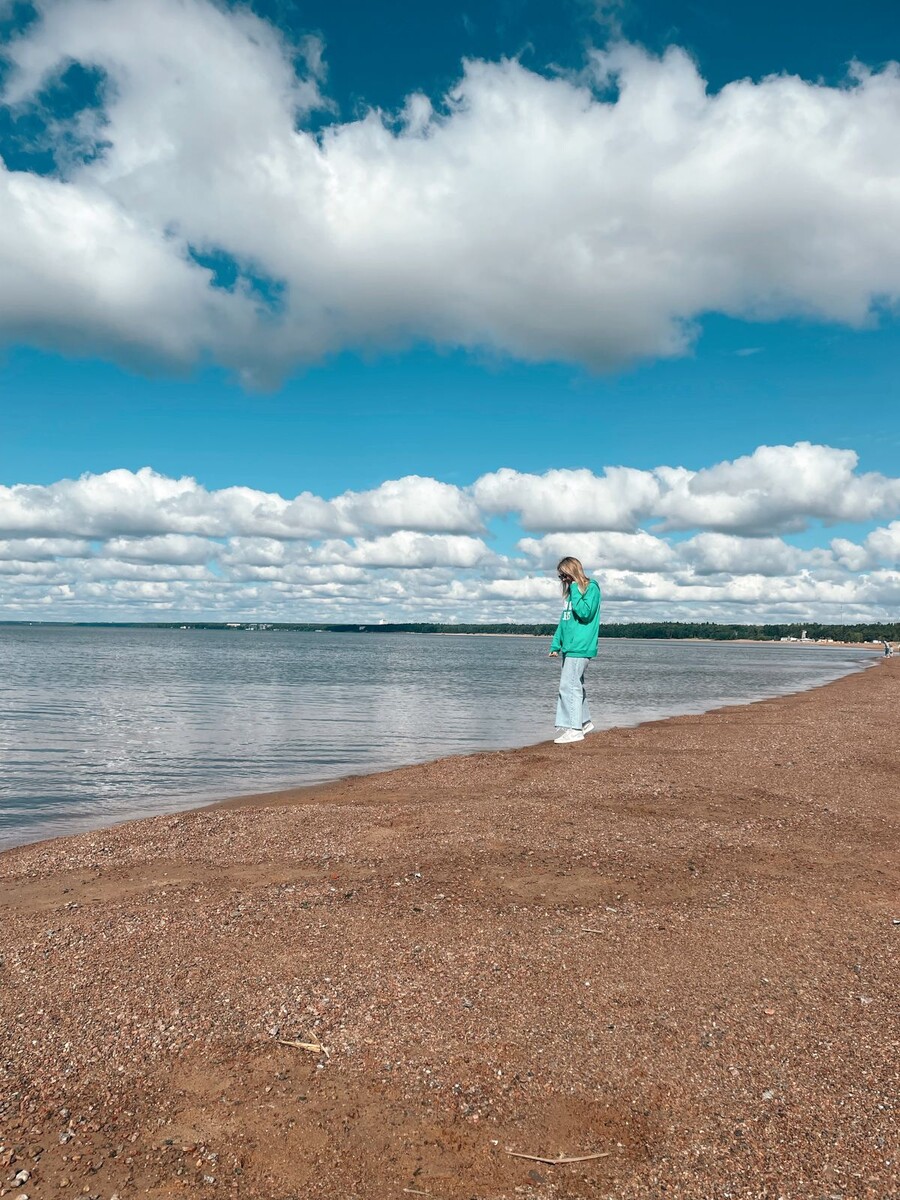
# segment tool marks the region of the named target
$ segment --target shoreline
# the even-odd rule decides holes
[[[604,637],[601,632],[599,642],[612,642],[633,641],[672,644],[684,643],[727,646],[748,645],[847,650],[851,649],[869,652],[877,657],[884,657],[881,643],[862,642],[789,639],[785,641],[778,639],[730,638],[707,638],[696,636],[679,638],[621,637]],[[409,632],[414,636],[467,637],[535,638],[549,639],[549,635],[521,633],[456,633],[449,631],[423,633]],[[403,633],[384,636],[404,636]],[[896,644],[895,654],[900,645]]]
[[[351,780],[365,779],[394,771],[460,758],[464,759],[482,753],[500,753],[524,750],[550,743],[549,737],[541,741],[512,746],[464,750],[426,759],[373,770],[366,770],[307,783],[297,783],[262,791],[241,792],[159,812],[140,815],[123,816],[108,823],[72,830],[6,846],[0,845],[0,862],[4,855],[16,850],[66,838],[96,834],[138,822],[224,807],[229,808],[252,802],[258,805],[299,802],[304,795],[317,796],[321,791]],[[700,716],[726,709],[804,693],[840,680],[829,680],[822,683],[817,682],[796,692],[777,693],[773,696],[721,704],[697,713],[678,713],[649,718],[630,725],[596,728],[601,733],[617,729],[636,729],[661,721],[674,720],[681,716]],[[874,662],[860,663],[838,679],[871,669],[883,656],[876,654]],[[538,635],[474,634],[436,634],[433,636],[496,636],[529,637]],[[717,639],[635,639],[644,640],[689,641],[716,644]],[[845,646],[832,645],[836,649],[861,649],[857,644],[849,643]],[[766,644],[744,640],[729,644]]]
[[[249,1200],[379,1198],[411,1191],[449,1200],[584,1197],[699,1200],[740,1181],[742,1194],[801,1200],[820,1194],[879,1200],[900,1184],[894,1109],[900,1078],[895,988],[899,922],[900,761],[894,733],[900,666],[895,660],[798,693],[592,734],[581,744],[483,752],[253,797],[11,849],[0,855],[0,1173],[0,1185],[37,1198],[73,1195],[240,1196]],[[566,1166],[516,1159],[507,1151],[544,1157],[605,1155]],[[10,1184],[19,1170],[30,1171],[27,1187]]]
[[[251,807],[261,808],[312,804],[327,799],[333,789],[343,794],[343,785],[355,784],[403,771],[494,754],[515,754],[554,745],[551,737],[539,741],[525,745],[449,753],[425,760],[383,769],[349,774],[317,782],[296,784],[267,791],[239,793],[179,811],[184,814],[194,812]],[[837,679],[814,683],[798,691],[791,691],[761,698],[720,704],[698,713],[679,713],[649,718],[632,725],[612,726],[608,728],[597,727],[596,732],[602,735],[623,731],[631,732],[680,720],[701,718],[734,709],[741,709],[777,700],[800,696],[841,682],[846,679],[865,672],[878,665],[877,659],[875,663],[863,664]],[[494,636],[490,635],[459,635],[464,636]]]

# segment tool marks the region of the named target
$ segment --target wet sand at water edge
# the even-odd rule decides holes
[[[476,754],[37,844],[0,854],[0,1194],[30,1197],[190,1197],[496,1200],[503,1198],[883,1199],[900,1197],[898,955],[900,944],[899,659],[802,694],[590,736],[581,744]]]

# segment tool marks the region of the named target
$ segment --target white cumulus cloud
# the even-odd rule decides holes
[[[609,467],[601,477],[586,469],[566,470],[551,470],[542,475],[524,474],[507,468],[482,476],[473,487],[475,499],[484,512],[494,514],[517,513],[523,526],[530,530],[587,532],[600,530],[631,531],[656,507],[660,493],[660,484],[651,472],[622,467]]]
[[[858,456],[854,451],[801,442],[791,446],[761,446],[749,455],[695,472],[660,467],[657,471],[665,489],[655,510],[669,529],[705,528],[748,534],[801,530],[812,520],[862,522],[900,510],[900,480],[875,473],[856,474]]]
[[[145,562],[165,564],[204,564],[221,554],[221,544],[205,538],[175,534],[140,538],[111,538],[103,544],[103,553],[110,558],[133,562]]]
[[[573,555],[597,570],[609,563],[618,568],[642,571],[654,571],[673,566],[677,560],[677,553],[667,542],[644,531],[632,534],[613,532],[601,533],[549,534],[540,539],[524,538],[518,544],[519,549],[545,568],[552,568],[561,558]]]
[[[481,539],[462,535],[428,534],[406,530],[399,530],[389,535],[358,541],[352,545],[344,541],[327,541],[321,544],[315,556],[317,562],[327,567],[329,563],[336,562],[373,567],[411,568],[441,566],[472,568],[489,559],[492,553]]]
[[[803,551],[779,538],[749,538],[706,531],[678,545],[678,556],[699,575],[722,573],[742,575],[758,574],[764,576],[790,575],[815,562],[823,566],[830,565],[831,556],[828,551]]]
[[[428,477],[409,476],[396,480],[387,481],[367,492],[348,492],[334,501],[335,508],[351,527],[455,533],[479,532],[483,526],[481,514],[473,497],[458,487]]]
[[[803,530],[814,520],[828,523],[868,521],[900,512],[900,478],[857,472],[858,457],[855,451],[799,442],[791,446],[760,446],[751,454],[696,471],[681,467],[660,466],[651,471],[609,466],[599,475],[587,469],[556,469],[541,475],[525,474],[506,468],[483,476],[473,485],[473,495],[484,513],[516,513],[525,529],[582,533],[613,531],[632,533],[647,520],[659,520],[664,530],[706,529],[752,536]]]
[[[90,544],[87,540],[72,538],[35,538],[20,537],[0,540],[0,560],[20,560],[33,562],[53,559],[59,556],[80,557],[90,553]]]
[[[314,539],[332,535],[352,535],[367,530],[469,531],[481,529],[482,521],[474,500],[460,489],[436,480],[413,476],[386,482],[369,492],[348,492],[330,501],[306,491],[293,498],[240,486],[209,491],[191,477],[170,478],[145,467],[135,472],[119,469],[47,485],[0,485],[0,535],[45,539],[62,536],[99,538],[122,536],[133,539],[111,552],[147,555],[135,539],[153,535],[169,541],[154,543],[154,552],[187,555],[202,553],[201,539],[225,536]]]
[[[802,444],[758,447],[752,454],[693,470],[677,467],[554,470],[538,476],[501,467],[464,487],[413,475],[331,498],[304,491],[293,498],[241,486],[209,490],[192,477],[172,478],[148,469],[114,471],[43,485],[0,486],[0,614],[9,618],[112,619],[168,616],[268,620],[549,620],[559,599],[554,564],[566,554],[578,555],[604,588],[606,619],[699,618],[743,620],[888,619],[896,607],[900,577],[900,479],[860,471],[854,451]],[[858,524],[859,537],[827,537],[827,526]],[[509,536],[517,524],[542,536]],[[804,529],[803,545],[791,543],[790,531]]]
[[[4,337],[141,362],[160,361],[179,366],[209,357],[263,380],[341,348],[394,346],[420,339],[534,360],[561,360],[604,369],[639,357],[681,354],[691,344],[696,319],[709,311],[764,320],[797,315],[858,325],[900,295],[900,146],[900,69],[859,69],[835,87],[788,76],[736,81],[711,93],[687,53],[674,47],[658,58],[626,43],[589,55],[579,77],[546,77],[513,60],[465,62],[445,97],[409,96],[400,114],[372,110],[351,121],[332,119],[316,137],[303,126],[312,110],[325,107],[319,46],[304,44],[305,65],[296,70],[296,48],[248,9],[191,0],[38,0],[40,18],[7,47],[6,100],[18,114],[30,112],[43,85],[75,61],[102,74],[100,106],[51,123],[47,135],[59,167],[55,178],[0,167],[0,330]],[[227,264],[232,276],[216,279],[216,264]]]
[[[871,532],[865,539],[865,547],[873,563],[881,562],[894,566],[900,566],[900,521],[893,521],[887,527],[879,528]]]

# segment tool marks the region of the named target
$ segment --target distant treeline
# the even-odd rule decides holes
[[[830,639],[858,643],[882,639],[900,641],[900,622],[847,625],[813,623],[767,624],[723,624],[711,622],[659,622],[607,623],[601,626],[601,637],[612,638],[683,639],[696,638],[719,640],[778,640],[782,638],[799,638],[805,629],[808,638],[814,640]],[[493,634],[552,636],[556,623],[463,624],[415,623],[358,624],[248,622],[206,622],[78,622],[79,626],[178,629],[199,629],[238,632],[247,630],[291,632]],[[44,624],[40,622],[7,622],[7,624]]]
[[[745,625],[704,622],[637,622],[633,623],[606,623],[601,625],[601,637],[610,638],[684,639],[697,638],[720,640],[777,640],[783,637],[800,637],[805,629],[808,639],[832,639],[838,641],[862,642],[885,638],[892,641],[900,639],[900,623],[892,623],[848,626],[817,624]],[[324,629],[330,632],[371,632],[489,634],[520,634],[551,637],[556,627],[556,623],[516,624],[466,624],[411,623],[360,626],[356,625],[290,626],[297,629]]]
[[[851,625],[808,623],[776,624],[721,624],[710,622],[695,623],[681,622],[647,622],[627,624],[609,624],[601,626],[601,635],[607,637],[631,637],[671,639],[700,638],[719,640],[777,640],[787,637],[800,638],[804,630],[810,640],[830,639],[847,642],[862,642],[884,639],[891,641],[900,639],[900,622],[875,624]]]
[[[601,636],[608,638],[686,639],[697,638],[720,640],[777,640],[783,637],[800,637],[805,629],[808,639],[831,639],[838,641],[864,642],[884,638],[891,640],[900,639],[900,623],[894,623],[846,626],[821,624],[743,625],[706,622],[638,622],[634,623],[606,623],[601,625]],[[478,624],[402,623],[363,625],[356,624],[300,625],[273,625],[272,628],[308,631],[319,629],[330,632],[490,634],[513,634],[551,637],[556,627],[555,623]]]

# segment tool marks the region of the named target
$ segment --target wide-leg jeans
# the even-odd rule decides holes
[[[556,726],[561,729],[581,729],[591,718],[584,683],[584,675],[589,659],[584,657],[577,657],[562,653],[561,675],[556,717]]]

